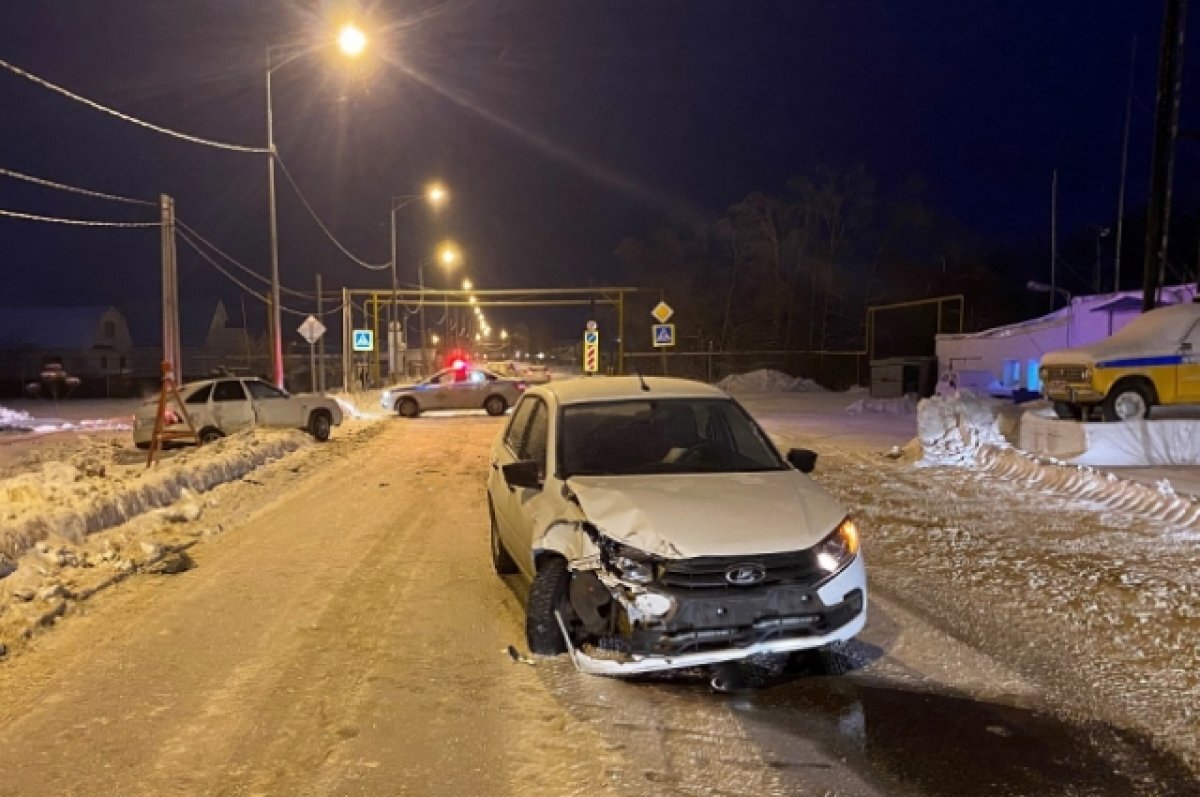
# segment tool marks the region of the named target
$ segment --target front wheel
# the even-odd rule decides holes
[[[555,556],[540,567],[530,587],[526,608],[526,624],[527,640],[530,651],[536,654],[551,656],[566,652],[567,646],[555,615],[562,612],[565,623],[568,619],[569,603],[567,594],[570,578],[566,560]]]
[[[1055,413],[1059,419],[1068,420],[1074,420],[1078,421],[1083,419],[1084,412],[1082,405],[1061,401],[1054,401],[1053,408]]]
[[[308,428],[309,433],[319,442],[324,442],[328,440],[331,434],[332,420],[328,412],[318,411],[312,414],[309,421]]]
[[[1103,416],[1105,421],[1112,422],[1135,420],[1147,418],[1150,412],[1151,402],[1146,390],[1142,386],[1135,384],[1119,385],[1111,391],[1104,401],[1102,408]]]
[[[410,418],[416,418],[420,411],[417,402],[411,398],[406,398],[399,401],[396,405],[396,410],[401,417]]]

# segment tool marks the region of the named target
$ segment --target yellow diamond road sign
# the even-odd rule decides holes
[[[675,311],[664,301],[660,301],[651,312],[652,316],[661,324],[666,324]]]

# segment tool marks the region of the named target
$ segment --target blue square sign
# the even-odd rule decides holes
[[[373,330],[367,329],[353,329],[352,343],[353,351],[360,352],[368,352],[374,350],[374,334]]]
[[[653,345],[656,347],[666,347],[675,345],[675,324],[656,324],[652,325],[653,335]]]

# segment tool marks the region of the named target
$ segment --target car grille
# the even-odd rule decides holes
[[[658,583],[665,586],[688,588],[736,588],[726,578],[726,572],[729,568],[747,565],[756,565],[764,570],[764,579],[752,586],[779,584],[812,584],[829,575],[818,566],[815,556],[810,550],[796,552],[720,557],[701,557],[689,559],[668,561],[662,567],[659,574]]]
[[[1043,382],[1085,382],[1084,373],[1087,367],[1080,365],[1050,365],[1045,367],[1046,371]]]

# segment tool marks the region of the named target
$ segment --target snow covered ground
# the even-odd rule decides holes
[[[1057,692],[1065,709],[1144,733],[1200,766],[1200,577],[1194,565],[1200,550],[1200,502],[1175,493],[1169,483],[1143,484],[1107,472],[1033,457],[1013,448],[1005,435],[1013,432],[1013,418],[991,400],[927,400],[918,415],[845,415],[846,393],[817,396],[761,396],[742,399],[781,444],[812,447],[822,455],[815,475],[863,521],[865,554],[873,587]],[[920,445],[904,444],[919,431]]]

